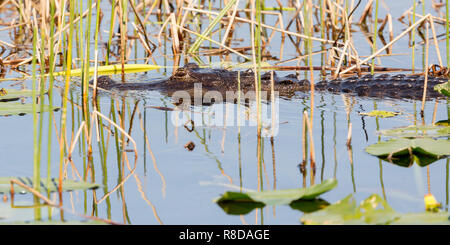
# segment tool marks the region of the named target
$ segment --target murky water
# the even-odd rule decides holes
[[[315,171],[309,166],[309,157],[303,173],[298,165],[303,161],[302,138],[302,118],[305,107],[309,112],[310,100],[309,93],[298,93],[293,99],[280,98],[278,106],[278,133],[273,138],[267,137],[262,138],[262,168],[258,168],[257,153],[257,127],[250,125],[255,116],[251,108],[244,108],[245,125],[238,126],[235,120],[230,120],[231,124],[207,126],[200,124],[214,117],[213,112],[229,110],[228,118],[237,118],[237,104],[219,104],[209,107],[192,107],[194,122],[176,127],[175,112],[161,109],[174,107],[170,98],[158,92],[132,92],[118,94],[100,93],[100,113],[112,118],[111,105],[125,114],[124,127],[136,143],[138,158],[134,162],[134,153],[127,151],[127,162],[118,161],[116,141],[113,129],[104,120],[103,137],[104,146],[97,142],[96,129],[94,128],[93,146],[94,180],[103,186],[94,191],[77,191],[64,194],[65,219],[81,219],[70,212],[94,215],[122,223],[147,224],[299,224],[302,213],[287,206],[268,206],[243,216],[228,215],[212,200],[228,190],[251,189],[271,190],[303,187],[332,178],[338,179],[338,187],[320,196],[331,204],[354,192],[358,201],[366,198],[371,194],[376,193],[383,197],[398,212],[424,212],[423,196],[428,192],[428,181],[431,193],[448,209],[448,185],[449,163],[447,159],[436,161],[427,168],[416,165],[406,168],[382,161],[366,153],[364,149],[371,144],[387,139],[376,134],[378,130],[423,123],[420,114],[421,102],[386,99],[374,99],[315,92],[313,130],[316,165]],[[33,176],[33,128],[32,115],[0,117],[0,176]],[[80,88],[76,86],[71,90],[67,131],[69,139],[73,138],[82,120]],[[411,68],[411,52],[406,36],[394,46],[393,52],[402,55],[381,58],[381,66]],[[76,179],[86,171],[86,150],[78,143],[75,147],[72,159],[78,174],[72,166],[68,166],[67,177]],[[449,108],[446,100],[426,102],[424,122],[429,125],[432,121],[433,111],[437,103],[436,120],[447,120]],[[268,51],[282,61],[298,56],[292,42],[286,39],[282,59],[278,47],[281,43],[281,37],[277,34]],[[171,68],[135,75],[127,75],[128,80],[149,81],[170,76]],[[59,143],[53,126],[50,174],[57,176],[59,169]],[[14,210],[0,215],[6,222],[33,219],[33,209]],[[170,43],[166,42],[154,54],[156,64],[171,66],[174,59],[162,56],[170,50]],[[375,109],[402,112],[399,116],[380,119],[360,115]],[[353,36],[360,55],[370,54],[370,47],[360,31]],[[217,63],[223,60],[240,61],[236,56],[205,56],[199,58],[206,63]],[[397,3],[388,4],[394,20],[405,10],[409,7],[409,0],[407,6]],[[97,200],[115,188],[126,177],[126,182],[93,210],[94,193]],[[416,68],[422,69],[423,48],[419,45],[416,51]],[[30,194],[16,196],[16,202],[31,205],[32,199]],[[1,87],[28,87],[29,81],[16,85],[15,81],[0,83]],[[248,39],[248,25],[242,24],[236,35]],[[62,82],[57,81],[55,105],[59,107]],[[406,28],[395,20],[394,35],[401,33]],[[352,126],[351,150],[346,146],[349,124]],[[438,63],[433,45],[430,49],[430,64]],[[143,51],[140,45],[130,53],[141,59]],[[47,173],[47,156],[43,153],[42,172]],[[192,151],[186,150],[185,145],[191,141],[196,145]],[[267,16],[266,23],[272,25],[276,22],[274,17]],[[52,219],[59,219],[60,211],[52,210]],[[60,112],[54,112],[59,132]],[[125,148],[132,151],[134,145],[130,140]],[[291,20],[293,13],[285,13],[285,21]],[[43,113],[44,125],[48,126],[47,113]],[[315,56],[314,63],[320,66],[320,56]],[[160,26],[149,26],[150,32],[158,30]],[[387,12],[382,7],[379,14],[384,17]],[[104,6],[104,13],[109,13],[109,6]],[[445,45],[441,45],[441,53],[445,54]],[[103,25],[108,30],[106,16]],[[46,218],[47,208],[41,208]],[[314,49],[320,50],[320,45],[315,44]],[[101,150],[103,147],[107,150],[105,156]],[[29,213],[16,215],[16,211]],[[443,27],[439,26],[437,30],[442,33]],[[18,74],[12,73],[7,75],[12,77]],[[300,73],[301,77],[308,75]]]

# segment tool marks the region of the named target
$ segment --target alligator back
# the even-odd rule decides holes
[[[360,77],[355,76],[344,79],[324,80],[315,84],[316,89],[322,91],[328,91],[334,93],[351,93],[359,96],[363,96],[381,98],[386,97],[398,99],[422,99],[424,87],[425,79],[423,76],[413,75],[408,76],[403,74],[393,75],[384,74],[379,76],[367,75]],[[427,99],[434,98],[443,98],[443,95],[434,90],[434,86],[447,82],[447,78],[429,76],[427,83]]]
[[[179,68],[167,79],[149,83],[142,82],[134,83],[120,83],[116,82],[107,76],[102,76],[98,77],[97,82],[98,86],[104,89],[127,90],[158,90],[171,96],[175,93],[182,91],[186,92],[191,96],[195,96],[195,91],[199,89],[202,95],[211,91],[215,91],[221,93],[224,99],[227,92],[235,92],[239,90],[244,93],[254,91],[256,85],[254,72],[252,70],[242,71],[232,71],[224,69],[220,69],[200,68],[197,64],[189,63]],[[360,77],[355,76],[344,79],[323,80],[315,84],[316,90],[334,93],[348,93],[360,96],[374,97],[379,98],[388,97],[398,99],[422,99],[425,80],[423,76],[413,75],[407,76],[402,74],[396,75],[383,74],[375,76],[367,75]],[[303,79],[298,79],[298,76],[292,74],[282,77],[277,76],[275,72],[269,72],[262,75],[260,81],[260,89],[270,93],[273,84],[273,88],[280,96],[287,97],[292,97],[296,92],[301,91],[308,92],[310,89],[310,81]],[[447,78],[429,76],[427,86],[427,99],[434,98],[443,98],[443,95],[434,90],[434,86],[447,82]]]

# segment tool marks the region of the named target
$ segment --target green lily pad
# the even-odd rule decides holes
[[[435,90],[442,94],[447,96],[450,97],[450,82],[445,82],[447,83],[440,84],[435,86],[434,89]]]
[[[446,119],[448,120],[441,120],[436,122],[435,125],[442,126],[450,126],[450,119]]]
[[[40,204],[32,199],[18,199],[14,201],[14,205],[8,202],[0,202],[0,226],[3,225],[104,225],[109,224],[101,220],[85,218],[78,220],[66,220],[62,221],[59,219],[51,219],[51,212],[49,213],[45,212],[41,213],[40,220],[35,220],[36,216],[35,210]]]
[[[415,138],[411,139],[407,138],[396,138],[385,142],[381,142],[368,146],[365,150],[370,154],[377,156],[386,161],[395,163],[396,162],[402,166],[410,166],[414,161],[421,166],[425,166],[450,154],[450,140],[442,139],[420,138]]]
[[[433,125],[421,125],[419,126],[413,125],[405,127],[393,128],[394,129],[383,130],[378,132],[380,135],[392,137],[446,137],[450,136],[450,126],[444,124],[444,121],[440,121]]]
[[[82,181],[77,181],[71,180],[65,179],[67,180],[63,180],[62,186],[62,190],[64,191],[81,190],[94,189],[99,187],[99,185],[94,183],[90,183]],[[9,193],[11,190],[11,180],[16,180],[21,182],[32,188],[33,186],[33,182],[32,178],[28,177],[0,177],[0,193]],[[50,183],[47,184],[47,178],[41,178],[40,187],[42,192],[46,192],[48,191],[53,192],[58,190],[58,179],[52,178]],[[14,189],[15,193],[23,193],[28,191],[26,189],[14,183]]]
[[[396,225],[450,225],[450,214],[447,212],[441,212],[437,213],[431,212],[425,212],[423,213],[412,213],[401,215],[400,218],[391,223],[391,224]]]
[[[410,167],[415,163],[421,167],[424,167],[445,157],[441,157],[431,156],[427,155],[418,153],[414,153],[412,157],[408,155],[405,155],[393,156],[390,158],[386,156],[385,157],[381,156],[377,157],[385,161],[402,167]]]
[[[7,103],[0,103],[0,116],[11,115],[23,115],[29,113],[33,113],[33,106],[32,104],[28,104],[16,103],[9,102]],[[50,110],[50,106],[46,105],[45,104],[43,108],[43,112],[47,112],[48,111]],[[36,108],[38,112],[42,112],[42,111],[40,111],[40,107],[39,104]],[[52,107],[55,111],[59,109],[58,107]]]
[[[386,111],[380,110],[373,110],[373,111],[366,113],[359,113],[362,115],[374,117],[379,117],[384,118],[393,117],[402,113],[397,112]]]
[[[303,215],[301,222],[307,225],[315,225],[324,224],[328,225],[333,224],[377,224],[386,224],[398,218],[399,216],[382,198],[375,194],[365,200],[357,207],[356,201],[352,195],[348,196],[334,204],[327,207],[319,211]]]
[[[17,100],[23,97],[31,97],[32,95],[32,90],[26,90],[8,89],[3,89],[5,92],[5,94],[0,93],[0,102],[3,102]]]
[[[301,222],[307,225],[322,225],[339,224],[352,225],[359,224],[379,225],[394,224],[398,225],[413,224],[450,224],[449,216],[449,212],[435,213],[426,212],[422,213],[417,213],[401,214],[392,209],[383,198],[376,194],[373,194],[358,205],[352,194],[334,204],[312,213],[303,215]]]
[[[245,215],[249,213],[253,210],[257,208],[261,208],[265,206],[265,204],[260,202],[255,202],[251,200],[247,201],[243,201],[239,200],[241,201],[226,201],[218,202],[218,204],[225,212],[226,213],[230,215]],[[225,193],[224,196],[226,195]]]
[[[255,202],[250,200],[248,201],[233,201],[219,202],[218,204],[227,214],[232,215],[245,215],[258,208],[263,208],[266,204],[259,202]],[[314,212],[323,208],[329,205],[328,201],[318,198],[310,200],[304,200],[302,199],[293,201],[289,205],[292,209],[300,211],[304,213],[309,213]]]
[[[251,191],[243,193],[241,192],[227,192],[219,198],[214,201],[219,204],[222,203],[232,202],[236,203],[256,203],[266,205],[282,205],[289,204],[294,201],[301,199],[306,200],[311,200],[323,193],[324,193],[336,187],[337,185],[337,180],[333,179],[329,179],[321,183],[307,188],[276,190],[260,191],[262,192]]]

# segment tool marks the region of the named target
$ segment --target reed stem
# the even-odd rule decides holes
[[[447,61],[446,66],[449,67],[450,65],[450,49],[449,32],[449,7],[448,0],[446,0],[445,7],[446,5],[445,21],[446,19],[445,23],[446,41],[446,55]]]
[[[411,62],[412,68],[411,66],[413,74],[415,70],[415,36],[416,28],[412,29],[411,35],[412,53],[412,64]],[[416,18],[416,4],[415,0],[413,0],[413,8],[412,23],[415,23]]]

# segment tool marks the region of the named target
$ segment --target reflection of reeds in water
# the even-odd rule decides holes
[[[69,4],[70,8],[69,27],[69,35],[67,47],[66,70],[65,84],[64,89],[62,103],[61,123],[60,140],[60,156],[59,163],[60,161],[59,168],[59,184],[61,188],[62,184],[63,172],[63,168],[66,150],[64,149],[64,145],[66,142],[66,135],[67,111],[67,105],[69,88],[70,80],[70,71],[72,67],[72,51],[73,39],[74,25],[73,23],[75,15],[75,1],[71,0]],[[60,201],[62,202],[61,194],[60,195]],[[60,188],[60,194],[61,190]]]
[[[447,67],[450,66],[450,52],[449,29],[449,4],[447,0],[445,3],[446,12],[445,10],[445,28],[446,46],[446,56],[447,60],[446,65]]]
[[[34,145],[33,154],[33,182],[35,183],[33,187],[37,192],[40,192],[40,185],[36,184],[40,182],[40,168],[41,168],[39,156],[40,151],[37,149],[40,144],[40,141],[38,145],[37,130],[37,115],[38,117],[37,111],[37,107],[36,102],[37,104],[36,85],[36,74],[37,52],[37,34],[38,30],[36,24],[33,29],[33,48],[32,71],[32,96],[33,118],[33,147]],[[35,217],[37,220],[41,220],[40,209],[35,210],[36,214]],[[34,202],[37,202],[36,198]]]
[[[374,26],[373,31],[372,48],[372,53],[375,53],[377,47],[376,44],[378,29],[378,0],[375,0],[375,9]],[[372,76],[374,73],[375,61],[374,57],[372,60],[371,72]]]

